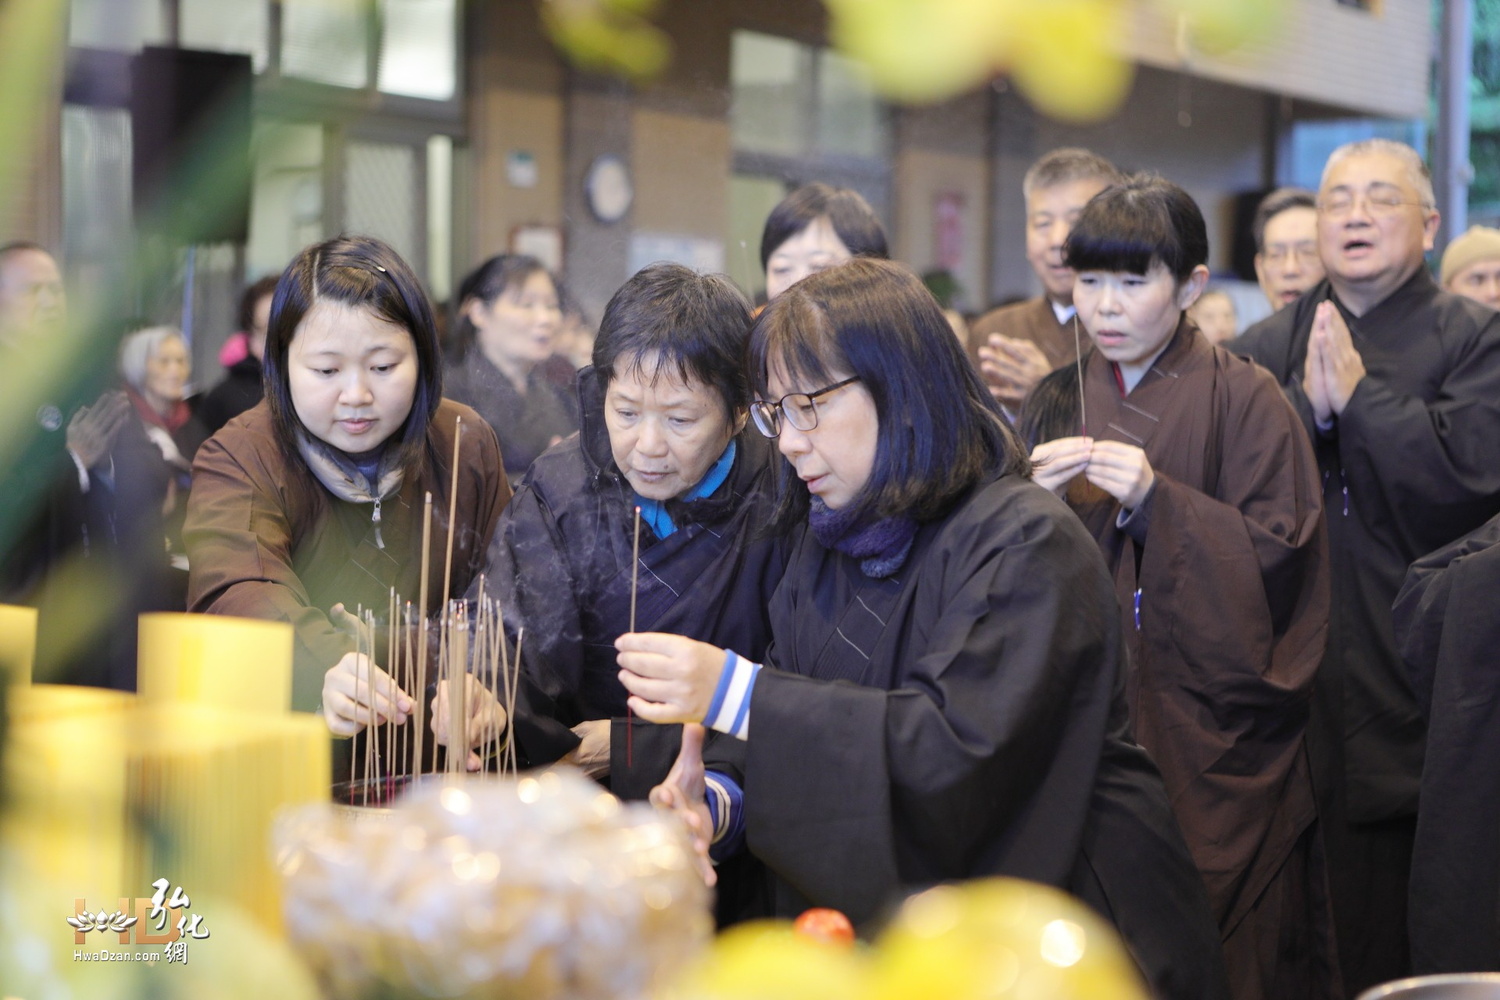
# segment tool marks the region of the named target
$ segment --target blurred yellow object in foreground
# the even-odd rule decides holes
[[[908,899],[877,943],[871,1000],[902,1000],[914,996],[941,996],[948,1000],[1149,1000],[1146,987],[1113,927],[1086,905],[1056,888],[1014,879],[998,878],[936,888]]]
[[[34,608],[0,604],[0,676],[4,683],[30,684],[34,666],[37,632],[37,612]]]
[[[154,704],[192,702],[231,710],[283,714],[289,711],[291,699],[294,631],[289,623],[203,614],[155,613],[141,615],[138,642],[138,688],[143,701]]]
[[[273,815],[281,806],[327,800],[330,774],[329,739],[323,721],[315,716],[251,714],[188,704],[149,707],[126,693],[71,687],[32,686],[12,690],[3,782],[8,797],[0,828],[7,849],[40,878],[68,888],[68,896],[53,901],[60,934],[77,898],[113,910],[118,899],[151,895],[150,883],[163,876],[184,887],[210,914],[215,903],[248,912],[274,933],[281,929],[280,901],[268,841]]]
[[[665,1000],[857,1000],[868,995],[868,962],[862,954],[847,947],[811,939],[794,931],[792,922],[767,920],[738,925],[721,935],[703,956],[666,995]],[[911,995],[942,996],[941,993]]]

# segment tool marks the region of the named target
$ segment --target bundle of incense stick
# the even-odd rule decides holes
[[[517,773],[516,747],[508,737],[517,699],[524,627],[518,632],[514,650],[508,641],[500,604],[486,594],[477,601],[451,600],[438,615],[435,672],[437,689],[442,695],[442,725],[449,737],[443,772],[452,775],[465,773],[470,748],[482,758],[481,772]],[[435,627],[393,588],[389,591],[384,626],[370,609],[356,609],[361,626],[356,635],[359,686],[372,706],[383,700],[393,709],[401,692],[410,697],[415,706],[407,726],[395,727],[389,714],[373,706],[363,719],[367,726],[361,751],[350,761],[351,804],[366,806],[387,804],[411,776],[422,773],[426,763],[412,751],[422,742],[426,666],[416,652]],[[504,710],[504,725],[496,725],[494,705]],[[385,657],[382,664],[379,649],[382,633]]]

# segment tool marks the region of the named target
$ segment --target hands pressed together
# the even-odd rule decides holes
[[[1362,358],[1352,341],[1352,335],[1342,315],[1331,301],[1324,301],[1317,306],[1309,339],[1303,375],[1303,389],[1319,423],[1326,425],[1343,412],[1366,371]]]
[[[1011,412],[1018,410],[1026,395],[1054,368],[1043,353],[1033,342],[991,333],[986,344],[978,349],[981,374],[995,399]]]
[[[1037,446],[1030,455],[1034,466],[1033,481],[1062,496],[1070,481],[1081,473],[1093,484],[1119,501],[1124,508],[1131,511],[1141,504],[1155,482],[1155,474],[1144,451],[1139,447],[1119,442],[1098,440],[1084,437],[1070,437],[1053,440]]]

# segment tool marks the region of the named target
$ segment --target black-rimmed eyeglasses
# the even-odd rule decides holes
[[[790,393],[773,403],[759,399],[751,404],[751,413],[757,429],[768,438],[777,438],[781,432],[783,419],[797,430],[806,432],[815,429],[819,423],[814,400],[843,387],[860,380],[858,376],[853,376],[810,393]]]

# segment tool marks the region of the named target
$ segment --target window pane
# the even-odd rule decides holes
[[[449,100],[454,96],[456,72],[455,31],[455,0],[381,0],[382,34],[378,86],[382,92],[436,100]]]
[[[250,230],[246,266],[248,280],[281,272],[300,249],[323,238],[322,176],[324,157],[324,133],[321,125],[258,120],[254,140],[254,181],[252,191]]]
[[[415,149],[410,145],[351,141],[346,148],[345,230],[350,233],[376,236],[386,241],[420,273],[424,262],[416,258],[418,211],[416,184],[417,169]]]
[[[858,64],[830,50],[820,50],[819,55],[817,144],[822,152],[874,157],[886,154],[886,126],[883,111],[869,83],[867,74]]]
[[[132,135],[130,114],[128,110],[65,105],[62,112],[62,169],[64,240],[63,252],[71,270],[85,270],[96,278],[102,277],[93,268],[117,269],[125,255],[122,251],[132,245]]]
[[[767,217],[787,193],[787,186],[782,179],[734,173],[730,178],[729,187],[730,244],[727,263],[730,277],[752,297],[764,291],[765,281],[759,258],[761,238]]]
[[[77,46],[137,52],[143,45],[166,45],[166,26],[162,0],[70,0],[69,44]]]
[[[284,75],[332,85],[359,88],[367,85],[369,47],[368,24],[368,5],[362,0],[283,0],[281,69]]]
[[[268,61],[268,0],[243,0],[233,3],[225,3],[221,0],[179,0],[181,43],[184,48],[250,54],[255,73],[265,72]]]
[[[807,151],[812,101],[812,50],[793,41],[753,32],[737,31],[732,36],[731,74],[731,125],[734,148],[743,150],[792,156],[804,155]]]
[[[454,149],[452,138],[445,135],[433,135],[427,141],[427,204],[428,286],[433,296],[440,300],[447,299],[452,289],[452,266],[454,191],[453,193]]]

